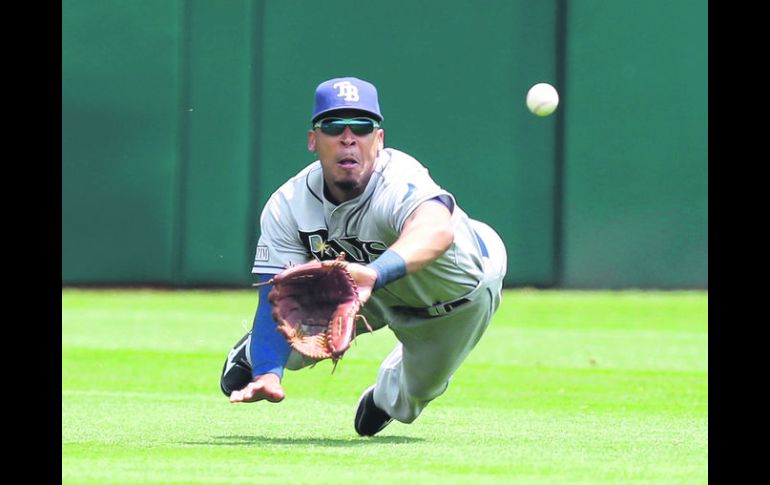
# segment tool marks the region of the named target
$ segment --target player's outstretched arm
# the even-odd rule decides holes
[[[254,402],[264,400],[276,403],[281,401],[285,398],[285,393],[280,381],[280,377],[272,373],[269,373],[257,376],[246,386],[240,390],[233,391],[230,396],[230,402],[234,403],[243,402]]]
[[[258,306],[254,320],[249,351],[252,365],[252,380],[242,389],[231,392],[230,399],[232,403],[266,400],[272,402],[281,402],[285,397],[285,393],[281,383],[283,372],[291,349],[285,339],[276,329],[276,324],[272,317],[272,307],[268,296],[272,285],[264,284],[260,289]],[[272,275],[262,274],[257,276],[261,283],[267,283]]]
[[[365,266],[358,264],[350,264],[348,268],[358,287],[360,300],[365,303],[373,291],[409,273],[417,271],[438,258],[450,247],[454,239],[454,234],[451,222],[451,214],[447,206],[432,199],[420,205],[408,218],[398,239],[375,262]]]
[[[388,249],[398,253],[405,262],[408,274],[417,271],[440,257],[451,245],[454,239],[454,232],[452,227],[450,210],[443,204],[435,200],[429,200],[418,206],[406,220],[399,238]]]

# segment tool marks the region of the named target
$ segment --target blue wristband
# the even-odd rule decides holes
[[[389,283],[398,279],[406,275],[407,271],[406,264],[403,258],[397,253],[391,250],[387,250],[382,254],[373,262],[366,266],[375,270],[378,276],[373,289],[375,290],[381,288]]]

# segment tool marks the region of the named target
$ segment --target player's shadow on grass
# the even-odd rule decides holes
[[[424,441],[423,438],[396,436],[377,436],[369,438],[355,437],[351,437],[350,439],[286,437],[272,437],[257,435],[232,435],[230,436],[213,436],[211,440],[206,441],[188,442],[184,444],[193,445],[238,446],[246,444],[263,445],[267,444],[280,445],[309,445],[333,447],[343,447],[369,444],[374,443],[403,444]]]

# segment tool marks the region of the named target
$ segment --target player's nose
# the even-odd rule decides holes
[[[356,137],[351,130],[350,126],[346,126],[342,134],[341,133],[340,141],[345,145],[352,145],[356,143]]]

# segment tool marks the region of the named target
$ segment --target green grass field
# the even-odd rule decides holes
[[[388,329],[360,336],[332,375],[329,361],[284,376],[287,398],[281,403],[232,404],[219,392],[219,377],[225,354],[250,324],[258,300],[254,291],[94,291],[63,289],[62,294],[62,483],[70,484],[238,484],[272,483],[333,484],[361,483],[522,484],[628,483],[701,484],[708,483],[708,293],[702,292],[573,292],[506,290],[501,308],[483,339],[456,374],[446,393],[435,401],[410,425],[395,422],[374,438],[358,438],[351,424],[360,392],[374,381],[378,366],[396,341]]]

